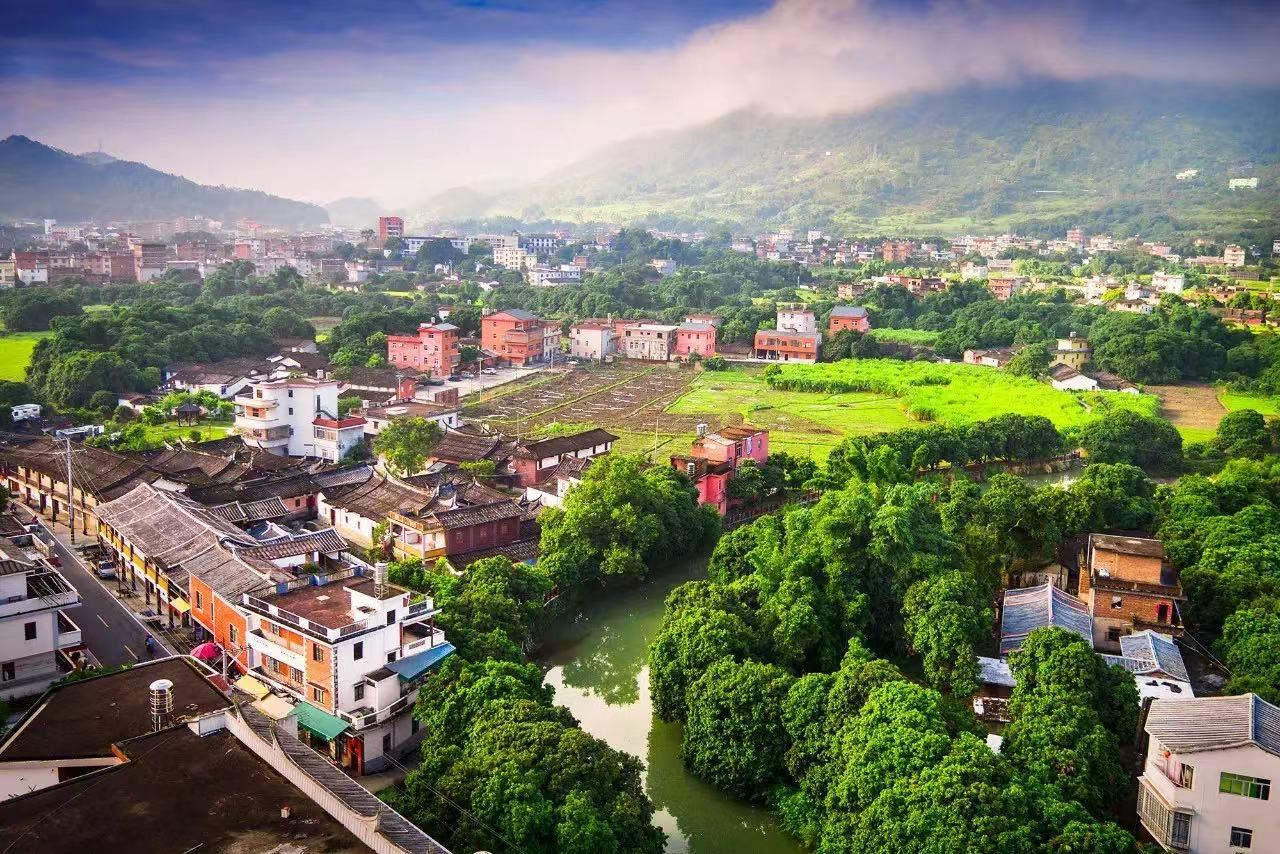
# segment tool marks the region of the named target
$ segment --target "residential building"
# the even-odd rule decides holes
[[[828,335],[833,336],[839,332],[848,330],[863,333],[867,332],[872,328],[867,310],[861,306],[847,306],[839,305],[832,308],[828,322]]]
[[[410,369],[437,377],[447,377],[455,372],[460,361],[459,328],[451,324],[443,323],[421,323],[415,335],[392,334],[387,336],[387,358],[389,363],[396,367]]]
[[[806,333],[775,330],[757,331],[754,338],[753,352],[756,359],[774,361],[815,363],[818,359],[821,336],[816,333]]]
[[[776,330],[784,332],[817,333],[817,326],[815,313],[803,303],[779,303],[776,312]]]
[[[237,409],[235,425],[246,445],[289,456],[312,457],[337,462],[362,440],[365,421],[360,417],[338,417],[338,393],[340,383],[336,380],[318,380],[307,376],[250,382],[234,399]]]
[[[1091,358],[1092,352],[1088,340],[1077,336],[1074,333],[1065,338],[1057,338],[1056,347],[1052,354],[1052,364],[1059,365],[1064,365],[1077,371],[1081,371]]]
[[[11,700],[41,693],[72,668],[67,653],[81,646],[81,630],[64,612],[81,604],[80,595],[64,576],[35,553],[28,561],[11,542],[4,542],[0,555],[0,700]]]
[[[668,361],[672,355],[675,347],[677,326],[651,323],[641,323],[625,327],[619,346],[620,354],[630,359],[654,361]]]
[[[0,289],[14,287],[18,280],[16,270],[16,261],[11,258],[0,258]]]
[[[859,299],[865,295],[868,289],[868,283],[862,282],[840,282],[837,286],[837,298],[842,299]]]
[[[689,313],[683,319],[683,323],[697,323],[708,324],[717,328],[723,325],[724,319],[722,316],[708,313]]]
[[[960,272],[962,281],[967,281],[986,278],[988,274],[988,267],[984,264],[980,264],[973,262],[966,262],[962,264]]]
[[[396,402],[383,406],[368,407],[360,412],[365,422],[364,427],[365,435],[371,438],[385,429],[397,418],[421,418],[434,422],[444,431],[456,429],[461,424],[460,415],[460,406],[456,403],[442,403],[414,400]]]
[[[611,319],[587,319],[574,323],[570,328],[569,334],[570,342],[570,356],[576,358],[603,361],[616,354],[617,341]]]
[[[1229,178],[1229,189],[1257,189],[1259,180],[1257,177],[1242,177],[1238,178]]]
[[[963,352],[962,361],[967,364],[997,368],[1002,368],[1016,355],[1016,351],[1010,348],[996,348],[992,349],[970,349]]]
[[[1171,634],[1181,634],[1180,607],[1185,600],[1176,569],[1170,564],[1159,540],[1137,537],[1101,534],[1090,534],[1085,563],[1081,568],[1078,597],[1087,603],[1094,622],[1094,647],[1119,652],[1121,637],[1148,628]]]
[[[1181,653],[1171,636],[1147,629],[1120,638],[1121,652],[1120,656],[1104,655],[1109,664],[1121,666],[1133,674],[1140,698],[1185,699],[1194,698],[1194,690]]]
[[[385,245],[388,239],[393,237],[400,238],[404,237],[404,222],[401,217],[393,216],[379,216],[377,224],[377,232],[379,245]]]
[[[1280,814],[1271,798],[1272,783],[1280,777],[1280,709],[1252,693],[1235,696],[1153,700],[1144,722],[1145,748],[1142,774],[1139,778],[1137,812],[1140,823],[1165,850],[1198,854],[1213,852],[1259,852],[1280,850]]]
[[[987,284],[988,291],[998,300],[1002,301],[1007,300],[1024,289],[1029,281],[1027,277],[1007,274],[993,274],[988,277]]]
[[[730,508],[729,486],[739,467],[749,458],[762,466],[768,458],[768,430],[748,425],[729,426],[713,433],[706,432],[706,424],[699,424],[697,437],[687,455],[673,455],[670,460],[673,467],[685,473],[699,491],[699,503],[714,506],[721,515],[727,514]]]
[[[575,284],[581,282],[582,276],[582,268],[571,264],[549,265],[536,264],[531,266],[525,265],[526,281],[530,286],[539,287],[551,287],[568,284]]]
[[[710,323],[686,322],[676,328],[675,344],[672,357],[687,359],[695,354],[701,358],[708,358],[716,354],[716,327]]]
[[[1077,634],[1093,646],[1093,622],[1088,607],[1077,598],[1049,582],[1028,588],[1005,590],[1001,610],[1000,655],[1005,656],[1019,648],[1027,636],[1037,628],[1056,627]]]
[[[520,270],[535,266],[537,262],[537,255],[529,253],[517,245],[505,245],[499,246],[495,245],[493,249],[494,264],[512,270]]]
[[[1246,256],[1245,249],[1239,245],[1231,244],[1224,249],[1223,262],[1227,267],[1243,267],[1246,263]]]
[[[443,557],[508,546],[522,539],[522,520],[526,511],[515,501],[497,494],[488,502],[449,509],[441,507],[414,514],[392,510],[387,516],[393,548],[397,558],[432,562]]]
[[[555,324],[545,323],[532,313],[521,309],[509,309],[483,316],[481,323],[481,345],[483,349],[493,354],[502,362],[518,366],[522,366],[550,359],[556,347],[559,331]]]
[[[909,241],[885,241],[882,245],[882,257],[885,263],[892,263],[896,262],[901,263],[908,261],[914,251],[914,244]]]
[[[517,485],[523,487],[533,486],[545,480],[561,461],[572,458],[585,459],[608,453],[618,437],[602,429],[596,428],[571,435],[557,436],[537,441],[518,441],[511,457],[511,466],[515,473]]]
[[[296,700],[295,707],[300,725],[325,742],[332,761],[355,775],[382,770],[413,749],[421,739],[419,724],[412,714],[418,690],[430,673],[455,650],[433,623],[438,611],[431,598],[387,582],[385,564],[375,567],[372,578],[357,569],[308,577],[244,592],[241,606],[250,618],[250,674]]]
[[[1050,385],[1055,389],[1065,391],[1097,391],[1099,387],[1096,380],[1083,374],[1077,370],[1065,364],[1055,364],[1049,372]]]
[[[35,286],[49,283],[49,269],[48,265],[49,253],[41,251],[29,252],[12,251],[10,259],[14,262],[16,278],[26,286]]]
[[[659,276],[664,278],[674,274],[680,265],[674,260],[668,259],[654,259],[650,262],[650,266],[658,272]]]
[[[304,703],[293,704],[251,678],[241,678],[234,687],[190,658],[170,657],[59,686],[42,696],[0,743],[0,844],[13,853],[98,849],[153,854],[175,851],[228,851],[248,847],[255,850],[450,854],[446,849],[324,758],[321,741],[306,727],[317,719]]]
[[[138,283],[147,283],[164,274],[168,257],[168,246],[163,243],[134,241],[130,240],[130,247],[134,256],[135,278]]]

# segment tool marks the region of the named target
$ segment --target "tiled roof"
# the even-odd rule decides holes
[[[1146,731],[1172,752],[1182,753],[1217,750],[1253,744],[1274,755],[1280,756],[1280,708],[1251,693],[1245,695],[1171,700],[1156,700],[1152,703],[1145,726]]]
[[[1174,679],[1185,682],[1190,681],[1181,653],[1171,637],[1148,629],[1121,637],[1120,642],[1122,654],[1125,658],[1145,663],[1144,669],[1132,671],[1142,673],[1161,672]]]
[[[147,472],[145,462],[140,459],[93,447],[72,443],[73,476],[78,489],[84,489],[98,496],[111,497],[121,487],[131,488],[136,482],[155,479],[155,475]],[[66,450],[62,442],[44,435],[28,442],[8,446],[0,450],[0,458],[12,465],[22,466],[48,476],[63,483],[66,478]]]
[[[1004,595],[1004,602],[1001,626],[1000,653],[1004,655],[1019,648],[1027,635],[1037,628],[1055,626],[1078,634],[1092,645],[1092,618],[1086,605],[1078,599],[1050,584],[1046,583],[1035,587],[1007,590]]]
[[[865,307],[859,306],[834,306],[831,311],[831,316],[836,317],[844,317],[861,318],[867,316],[867,311]]]
[[[229,522],[236,523],[244,523],[279,518],[286,516],[292,512],[283,503],[280,498],[269,498],[263,500],[244,503],[238,501],[211,507],[210,512]]]
[[[172,565],[214,548],[222,541],[250,545],[253,541],[249,536],[220,516],[182,496],[161,491],[148,484],[140,484],[121,497],[98,505],[94,510],[99,520],[119,533],[147,558]]]
[[[330,504],[368,519],[384,520],[390,512],[398,512],[410,516],[419,514],[431,506],[434,499],[433,494],[380,474],[354,486],[325,488],[324,492],[325,500]]]
[[[1049,375],[1053,380],[1062,381],[1081,376],[1079,372],[1067,365],[1063,364],[1057,364],[1050,370]]]
[[[347,544],[334,529],[330,528],[321,531],[302,534],[244,549],[238,549],[239,553],[271,561],[317,552],[325,554],[334,554],[347,550]]]
[[[431,453],[433,458],[452,463],[472,462],[489,458],[496,452],[503,441],[503,436],[496,434],[482,435],[459,431],[448,431]]]
[[[1011,688],[1015,687],[1016,683],[1007,659],[978,656],[976,660],[980,671],[979,681],[984,684],[998,685]]]
[[[505,500],[477,506],[435,512],[431,514],[446,530],[450,530],[490,522],[516,518],[520,517],[524,512],[520,506],[511,500]]]
[[[447,559],[459,572],[480,559],[498,556],[503,556],[514,562],[522,562],[534,560],[539,556],[540,550],[539,541],[535,539],[526,539],[489,549],[451,556]]]
[[[517,454],[524,457],[539,459],[571,453],[616,441],[618,437],[604,429],[597,428],[580,433],[566,436],[559,436],[525,444],[518,449]]]
[[[527,321],[528,320],[537,320],[538,316],[532,312],[521,309],[512,308],[501,311],[489,316],[494,318],[504,316],[514,319]]]
[[[1103,534],[1090,534],[1090,543],[1093,548],[1139,556],[1165,558],[1165,553],[1162,543],[1156,539],[1140,537]]]

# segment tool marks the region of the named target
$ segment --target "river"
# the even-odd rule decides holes
[[[666,851],[684,854],[800,854],[806,850],[781,830],[769,810],[743,804],[688,774],[680,759],[681,725],[662,722],[651,710],[648,686],[647,649],[661,622],[664,599],[671,589],[684,581],[705,576],[705,559],[682,564],[633,589],[604,594],[601,601],[583,606],[576,615],[562,615],[545,639],[539,660],[546,669],[545,682],[555,688],[555,701],[569,709],[587,732],[639,758],[645,766],[645,789],[656,806],[655,821],[668,835]]]

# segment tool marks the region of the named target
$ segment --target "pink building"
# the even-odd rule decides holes
[[[677,357],[686,358],[695,353],[702,358],[710,357],[715,355],[716,333],[716,327],[709,323],[687,322],[680,325],[676,331],[675,347],[673,355]]]
[[[450,376],[460,362],[459,328],[447,323],[422,323],[415,335],[387,335],[388,361],[393,366],[412,369],[437,376]]]
[[[698,489],[700,503],[715,506],[722,516],[729,510],[729,485],[737,468],[748,458],[763,466],[768,458],[768,433],[765,429],[748,425],[726,427],[715,433],[708,433],[695,440],[688,455],[674,455],[671,459],[673,467],[686,473]]]

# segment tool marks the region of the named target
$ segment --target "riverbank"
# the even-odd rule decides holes
[[[645,767],[645,789],[656,806],[655,821],[668,835],[666,850],[674,854],[802,854],[806,849],[783,832],[769,810],[741,803],[689,774],[680,759],[681,725],[662,722],[653,712],[648,691],[647,649],[661,622],[665,597],[678,584],[705,576],[706,556],[672,567],[630,590],[611,590],[605,599],[586,604],[572,614],[563,614],[547,633],[537,660],[546,670],[545,682],[555,689],[555,703],[567,707],[588,733],[639,758]]]

